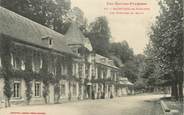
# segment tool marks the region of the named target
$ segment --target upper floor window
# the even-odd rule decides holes
[[[101,71],[101,79],[103,79],[104,75],[104,73],[102,69]]]
[[[53,57],[50,57],[48,64],[48,72],[54,75],[56,75],[57,71],[57,65],[56,67],[57,63],[56,65],[57,61],[57,59]]]
[[[53,65],[55,64],[52,64],[48,66],[48,72],[54,75],[56,75],[56,70],[57,70],[55,66]]]
[[[72,66],[72,75],[76,75],[77,78],[78,76],[78,64],[77,63],[73,63]]]
[[[61,67],[61,75],[66,75],[68,72],[68,68],[66,64],[62,64]]]
[[[14,56],[11,52],[10,57],[11,55],[11,64],[13,68],[13,69],[20,70],[25,70],[25,61],[23,57],[17,56],[14,54]]]
[[[72,75],[75,75],[76,73],[76,66],[74,62],[72,65]]]
[[[102,71],[100,67],[97,67],[97,72],[98,76],[97,74],[98,78],[101,78],[101,75]]]
[[[43,65],[43,61],[40,55],[38,54],[34,54],[33,58],[32,59],[32,68],[33,72],[39,72]]]
[[[95,70],[95,77],[96,75],[95,79],[98,79],[98,73],[99,75],[98,67],[96,67]]]
[[[10,54],[11,60],[11,64],[13,67],[14,63],[14,57],[12,53]]]
[[[79,57],[79,49],[77,48],[72,48],[72,50],[76,55],[77,53]]]

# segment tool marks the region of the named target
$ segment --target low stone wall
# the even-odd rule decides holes
[[[184,108],[183,104],[182,106],[183,102],[177,102],[168,100],[164,100],[164,102],[162,99],[161,104],[162,108],[164,112],[164,115],[183,115],[183,108],[184,110],[183,106]]]
[[[45,104],[45,101],[43,97],[39,98],[32,98],[30,102],[31,105],[34,105]]]

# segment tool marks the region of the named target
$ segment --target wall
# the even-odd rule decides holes
[[[0,76],[0,108],[4,107],[4,97],[3,92],[4,84],[4,80],[5,79],[1,78],[1,74]]]

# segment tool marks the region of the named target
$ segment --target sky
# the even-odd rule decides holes
[[[130,47],[133,48],[135,54],[143,53],[144,50],[149,40],[148,33],[152,24],[155,20],[155,18],[159,13],[159,11],[158,0],[71,0],[72,2],[72,7],[78,7],[83,11],[86,18],[87,18],[88,22],[90,22],[94,21],[96,17],[101,16],[106,16],[108,20],[113,42],[120,42],[124,40],[128,42]],[[103,9],[108,7],[112,9],[112,6],[107,6],[107,2],[111,2],[113,3],[116,1],[120,3],[131,3],[129,2],[135,3],[140,2],[142,3],[146,3],[146,6],[141,6],[142,8],[145,7],[150,8],[150,10],[144,11],[144,14],[140,14],[136,15],[136,14],[131,15],[123,14],[115,14],[113,15]],[[127,6],[123,5],[125,6],[115,6],[121,8]]]

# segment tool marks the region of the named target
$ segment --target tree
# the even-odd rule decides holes
[[[174,96],[177,100],[179,95],[180,98],[184,97],[183,96],[182,88],[183,80],[183,74],[182,70],[183,64],[183,41],[182,20],[183,16],[182,7],[182,0],[163,0],[159,3],[161,10],[160,14],[157,18],[157,19],[156,23],[151,27],[152,30],[150,34],[150,43],[147,49],[149,49],[148,51],[152,52],[148,54],[152,59],[156,68],[154,74],[157,74],[162,80],[170,82],[172,81],[172,96]]]
[[[132,48],[130,48],[127,42],[128,41],[121,41],[123,42],[112,43],[110,44],[109,53],[110,56],[114,61],[115,62],[119,64],[115,64],[120,67],[122,72],[123,72],[125,78],[126,76],[131,82],[135,83],[137,81],[138,77],[139,70],[137,69],[139,69],[139,65],[142,59],[141,55],[135,56]]]
[[[137,73],[138,73],[138,69],[137,69],[135,64],[133,61],[129,61],[124,64],[124,67],[121,68],[122,72],[123,70],[124,76],[125,77],[127,77],[131,82],[135,83],[136,82],[138,78]]]
[[[3,68],[2,71],[2,75],[4,78],[4,94],[6,98],[5,98],[8,103],[6,103],[6,107],[12,106],[10,104],[10,100],[12,96],[13,92],[12,91],[12,86],[11,88],[12,83],[11,78],[12,75],[11,66],[12,68],[11,64],[10,59],[11,61],[10,50],[10,46],[12,45],[9,39],[7,38],[3,39],[0,39],[0,46],[1,52],[2,64]]]
[[[121,41],[123,42],[112,43],[110,44],[109,53],[111,59],[114,60],[115,64],[120,67],[122,72],[123,72],[125,78],[126,76],[130,81],[134,83],[138,80],[139,80],[140,74],[142,70],[140,69],[142,69],[142,65],[144,61],[145,56],[141,54],[135,55],[134,54],[133,49],[129,47],[128,43],[126,42],[128,41]]]
[[[133,50],[130,48],[127,42],[128,41],[124,41],[116,43],[112,43],[110,44],[109,53],[112,55],[114,55],[119,58],[122,62],[123,63],[127,62],[128,60],[132,60],[134,56]]]
[[[1,0],[1,6],[6,8],[14,12],[30,19],[38,23],[48,27],[54,30],[63,34],[65,33],[68,27],[68,21],[65,20],[67,15],[66,14],[69,9],[70,9],[70,5],[67,5],[71,2],[68,2],[61,0],[57,3],[52,0]]]
[[[106,17],[102,16],[102,17],[95,18],[97,19],[89,25],[89,31],[87,35],[87,36],[90,40],[94,49],[95,52],[102,55],[107,56],[108,56],[109,42],[109,41],[111,37],[110,29],[108,25],[108,21],[107,21]]]
[[[87,20],[85,16],[83,11],[78,7],[75,7],[71,9],[68,14],[70,19],[71,17],[73,19],[78,23],[79,27],[83,34],[87,37],[88,30],[87,32],[88,25]]]

